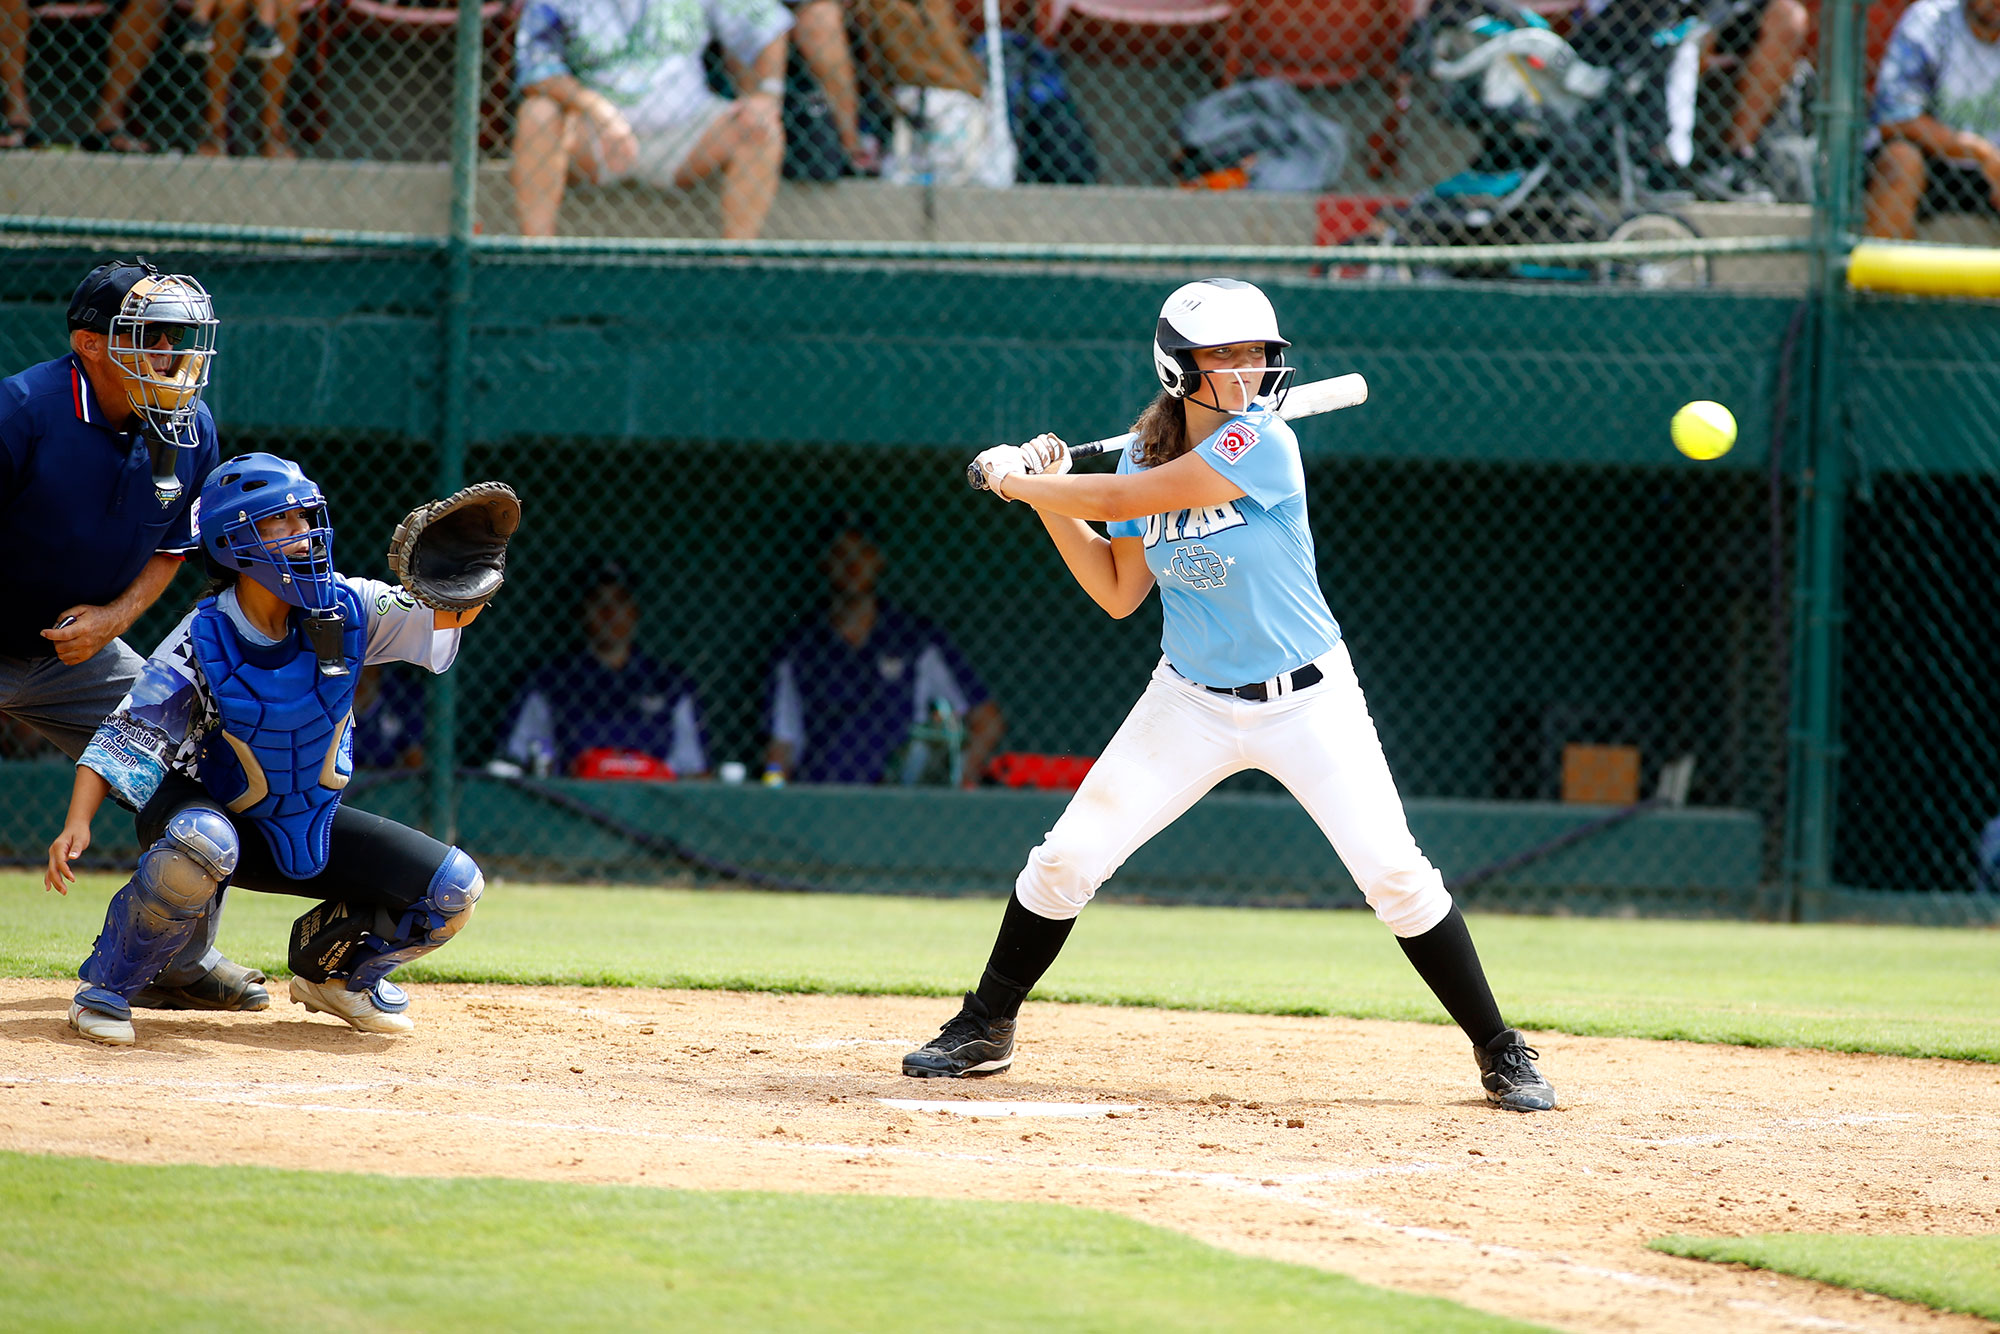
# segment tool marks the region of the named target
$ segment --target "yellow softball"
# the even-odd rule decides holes
[[[1731,412],[1721,404],[1706,400],[1687,403],[1676,412],[1671,421],[1671,435],[1676,448],[1689,459],[1712,460],[1729,453],[1737,438],[1737,424]]]

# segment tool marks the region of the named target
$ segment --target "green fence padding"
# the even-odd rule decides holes
[[[733,786],[552,780],[543,786],[630,829],[762,876],[835,888],[884,892],[1005,894],[1031,849],[1061,813],[1071,794],[1055,792]],[[1212,902],[1276,902],[1315,906],[1361,906],[1359,893],[1316,826],[1289,796],[1214,793],[1132,856],[1103,891],[1106,895]],[[1723,890],[1745,895],[1756,888],[1763,832],[1747,812],[1686,810],[1651,812],[1503,877],[1483,892],[1495,901],[1579,888],[1617,896]],[[461,814],[461,841],[479,856],[530,868],[572,861],[627,875],[660,869],[699,870],[514,785],[470,777]],[[1412,831],[1447,878],[1530,848],[1605,815],[1605,808],[1519,803],[1417,800],[1409,804]],[[416,815],[420,788],[407,784],[365,797],[371,809],[402,818]]]

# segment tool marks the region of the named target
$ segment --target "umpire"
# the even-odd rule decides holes
[[[142,259],[113,261],[94,268],[75,291],[68,310],[70,353],[0,381],[0,713],[29,725],[74,760],[136,680],[145,660],[119,638],[162,594],[199,541],[195,496],[220,457],[216,429],[201,395],[208,379],[217,326],[209,296],[192,277],[162,273]],[[213,947],[221,910],[219,898],[196,936],[134,1004],[160,1008],[262,1010],[270,1004],[263,974],[232,963]]]

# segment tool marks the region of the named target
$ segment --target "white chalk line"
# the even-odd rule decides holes
[[[1135,1113],[1140,1109],[1133,1104],[1011,1101],[927,1100],[892,1098],[877,1098],[881,1105],[907,1111],[929,1111],[969,1117],[1008,1118],[1089,1118]]]

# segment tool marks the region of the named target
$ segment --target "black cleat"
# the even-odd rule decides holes
[[[992,1018],[975,993],[967,992],[962,1009],[944,1025],[938,1037],[903,1058],[902,1071],[906,1076],[921,1078],[981,1076],[1003,1072],[1012,1065],[1015,1020]]]
[[[245,968],[224,958],[206,974],[184,985],[167,985],[156,981],[131,996],[129,1002],[132,1007],[170,1010],[199,1010],[253,1012],[268,1009],[272,1001],[263,983],[269,980],[262,971]]]
[[[1475,1048],[1487,1100],[1503,1108],[1519,1112],[1553,1110],[1556,1106],[1556,1092],[1532,1063],[1540,1057],[1517,1030],[1506,1029],[1484,1048]]]

